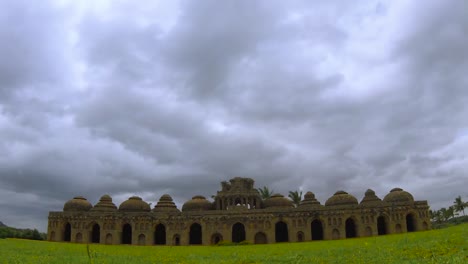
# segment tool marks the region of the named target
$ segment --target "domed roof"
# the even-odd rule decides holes
[[[121,211],[135,212],[144,211],[149,211],[151,210],[149,204],[143,201],[142,198],[141,198],[137,196],[132,196],[127,200],[123,202],[120,204],[119,209]]]
[[[199,211],[210,210],[213,208],[212,203],[207,200],[206,199],[205,197],[200,195],[195,195],[197,196],[192,197],[192,199],[183,204],[182,211]]]
[[[276,207],[293,207],[293,203],[290,199],[286,198],[282,195],[278,193],[276,194],[274,194],[269,198],[264,201],[264,206],[265,208]]]
[[[390,193],[385,196],[383,200],[384,202],[395,203],[410,203],[414,202],[414,199],[412,195],[408,192],[407,192],[400,188],[395,188],[391,190]]]
[[[116,205],[112,202],[112,198],[108,195],[106,194],[101,197],[99,202],[90,210],[95,211],[113,211],[117,210],[117,209]]]
[[[376,203],[380,203],[382,201],[375,193],[372,189],[368,189],[365,193],[365,195],[361,201],[360,204],[363,205],[370,205],[374,206]]]
[[[87,199],[81,196],[77,196],[72,199],[66,202],[64,205],[63,211],[89,211],[92,207],[91,203],[87,201]]]
[[[337,191],[335,194],[326,201],[325,206],[329,206],[348,205],[357,205],[358,203],[357,199],[353,196],[343,191]]]
[[[309,191],[304,196],[304,200],[302,200],[299,206],[305,206],[320,205],[320,202],[315,198],[315,194]]]
[[[153,210],[153,211],[157,212],[162,211],[174,211],[178,212],[179,211],[176,206],[171,196],[167,194],[165,194],[161,196],[158,202],[155,206]]]

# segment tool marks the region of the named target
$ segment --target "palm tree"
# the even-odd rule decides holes
[[[263,188],[258,188],[257,190],[259,191],[260,195],[263,200],[267,199],[271,197],[273,193],[273,190],[270,191],[268,187],[264,186]]]
[[[454,202],[454,208],[456,212],[463,212],[463,215],[465,215],[464,208],[465,210],[466,204],[466,203],[462,201],[462,200],[461,196],[460,196],[456,197],[456,198]]]
[[[298,207],[302,199],[302,191],[298,192],[299,191],[289,191],[289,195],[288,196],[293,202],[296,208],[297,207]]]

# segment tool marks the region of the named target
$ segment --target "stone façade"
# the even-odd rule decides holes
[[[152,245],[211,245],[221,241],[236,242],[247,241],[251,243],[298,242],[314,240],[327,240],[380,235],[425,230],[430,229],[428,201],[414,201],[413,196],[399,188],[392,189],[382,200],[376,196],[374,191],[367,190],[360,204],[355,197],[343,191],[338,191],[322,205],[315,198],[313,193],[307,192],[298,207],[294,207],[292,201],[279,194],[274,194],[268,199],[262,201],[252,179],[236,177],[227,182],[221,182],[222,190],[217,192],[213,203],[201,196],[195,196],[184,204],[180,212],[168,194],[163,195],[153,209],[139,197],[134,196],[125,201],[117,208],[110,196],[104,195],[94,207],[84,198],[79,196],[65,203],[63,212],[50,212],[48,220],[48,240],[85,243]]]

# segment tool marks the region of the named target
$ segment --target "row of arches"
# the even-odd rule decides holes
[[[197,223],[193,223],[190,227],[188,241],[190,245],[202,245],[202,226]],[[289,242],[288,226],[284,221],[280,221],[275,224],[275,242]],[[244,224],[237,222],[232,226],[231,241],[237,243],[246,240],[246,232]],[[311,221],[311,240],[324,240],[324,230],[322,222],[318,219]],[[162,224],[158,224],[155,228],[153,241],[155,245],[167,245],[166,227]],[[345,220],[345,238],[352,238],[358,236],[357,226],[354,219],[351,217]],[[127,223],[122,226],[121,244],[132,244],[132,226]],[[388,222],[384,216],[377,217],[377,235],[384,235],[389,233],[388,226]],[[92,226],[89,238],[91,243],[101,243],[101,230],[100,225],[96,223]],[[416,224],[414,216],[411,214],[406,215],[406,226],[407,232],[411,232],[416,231]],[[63,235],[63,241],[71,241],[71,227],[70,223],[66,223]],[[254,237],[255,243],[267,243],[267,238],[265,233],[261,232],[257,232]],[[211,236],[211,243],[216,244],[223,240],[222,234],[216,233]],[[332,229],[332,239],[336,239],[341,238],[339,229]],[[180,234],[173,235],[172,245],[180,245]],[[146,237],[143,233],[138,236],[138,244],[145,244]],[[297,232],[297,241],[304,241],[305,236],[303,232]],[[365,235],[372,235],[372,231],[369,226],[364,229]],[[77,233],[75,240],[82,243],[82,233]],[[401,233],[401,227],[398,223],[394,228],[397,233]],[[112,234],[106,234],[106,243],[112,240]]]

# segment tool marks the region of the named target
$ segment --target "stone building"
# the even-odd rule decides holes
[[[117,208],[109,195],[103,195],[95,206],[80,195],[65,203],[62,212],[49,212],[48,225],[48,240],[84,243],[149,245],[211,245],[221,241],[236,242],[246,241],[254,243],[297,242],[315,240],[323,240],[370,236],[425,230],[430,229],[429,208],[427,201],[415,201],[411,194],[399,188],[392,189],[382,200],[371,190],[367,190],[361,202],[351,195],[343,191],[338,191],[322,205],[312,192],[307,192],[299,206],[295,207],[291,200],[280,194],[275,194],[263,201],[252,179],[236,177],[227,182],[220,183],[222,188],[214,197],[213,203],[199,195],[184,203],[180,212],[168,194],[162,195],[153,209],[139,197],[134,196],[125,201]]]

